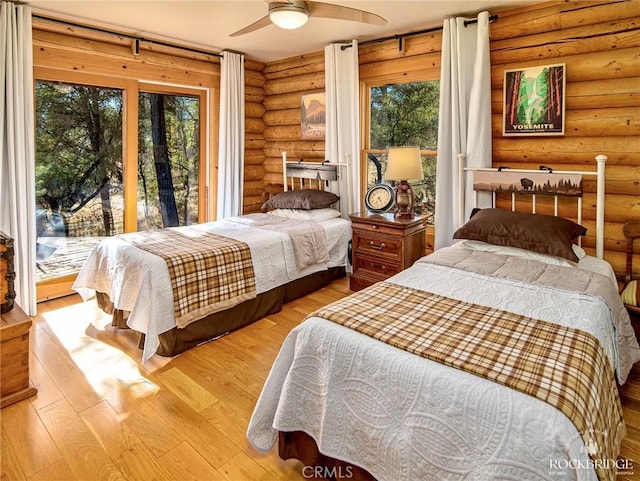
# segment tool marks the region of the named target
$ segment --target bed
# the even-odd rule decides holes
[[[345,275],[348,264],[348,245],[351,238],[350,223],[334,208],[340,197],[327,189],[340,178],[340,171],[346,164],[288,162],[283,152],[284,191],[266,200],[263,213],[246,215],[198,225],[126,234],[103,240],[93,249],[78,275],[73,287],[85,300],[95,294],[99,306],[113,317],[113,325],[139,331],[143,363],[153,355],[174,356],[192,347],[246,325],[281,309],[283,303],[307,294]]]
[[[626,434],[616,383],[623,384],[633,364],[640,359],[640,349],[618,293],[612,269],[602,258],[604,159],[599,157],[596,257],[588,256],[574,240],[585,233],[581,225],[559,217],[534,213],[520,213],[487,208],[479,210],[457,231],[455,243],[419,260],[410,269],[312,313],[287,337],[267,379],[247,429],[248,440],[259,450],[268,451],[277,443],[281,458],[299,458],[315,472],[329,477],[386,481],[488,479],[531,480],[612,480],[626,465],[616,461],[621,440]],[[571,388],[555,381],[557,372],[563,379],[573,379]],[[526,182],[529,197],[549,188],[535,189]],[[535,375],[541,378],[540,384],[525,386]],[[556,230],[563,239],[558,244],[550,238]],[[529,171],[517,173],[518,179],[535,176]],[[563,188],[573,183],[563,179]]]

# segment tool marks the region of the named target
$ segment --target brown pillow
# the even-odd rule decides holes
[[[468,239],[481,241],[496,245],[515,247],[546,254],[562,257],[575,262],[579,260],[572,248],[573,241],[579,237],[586,234],[586,228],[567,219],[548,215],[515,212],[499,209],[491,208],[474,210],[470,220],[453,234],[453,239]]]
[[[274,209],[304,209],[306,210],[324,208],[328,207],[338,201],[340,197],[330,192],[312,189],[301,189],[299,190],[292,190],[280,193],[267,200],[262,206],[263,211]]]

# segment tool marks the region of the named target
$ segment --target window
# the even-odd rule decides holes
[[[427,222],[432,224],[435,210],[435,178],[438,128],[439,90],[439,80],[431,80],[418,82],[368,86],[368,135],[365,140],[366,174],[366,188],[379,183],[388,183],[393,185],[393,181],[386,181],[384,177],[388,147],[416,145],[420,147],[423,165],[424,180],[410,180],[414,193],[414,208],[416,213],[428,216]]]

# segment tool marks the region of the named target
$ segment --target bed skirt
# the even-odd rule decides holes
[[[252,323],[265,316],[279,312],[282,308],[283,304],[304,296],[329,284],[333,281],[345,277],[346,273],[344,267],[334,267],[324,271],[317,272],[262,293],[255,298],[244,302],[229,309],[211,314],[180,329],[176,327],[159,335],[160,344],[155,354],[168,357],[179,354],[197,345]],[[129,312],[115,309],[108,295],[97,291],[96,296],[98,306],[105,312],[112,315],[112,325],[119,328],[129,328],[125,323]],[[144,334],[140,334],[138,345],[141,349],[144,344]]]
[[[292,432],[279,432],[278,447],[278,452],[281,459],[296,459],[302,462],[305,466],[303,473],[304,478],[317,479],[348,479],[351,481],[377,481],[369,472],[364,469],[354,465],[325,455],[320,452],[314,439],[307,434],[301,431],[296,431]]]

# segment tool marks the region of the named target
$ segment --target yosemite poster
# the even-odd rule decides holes
[[[504,86],[504,106],[503,135],[564,135],[565,64],[543,66],[529,67],[521,69],[505,71]]]

